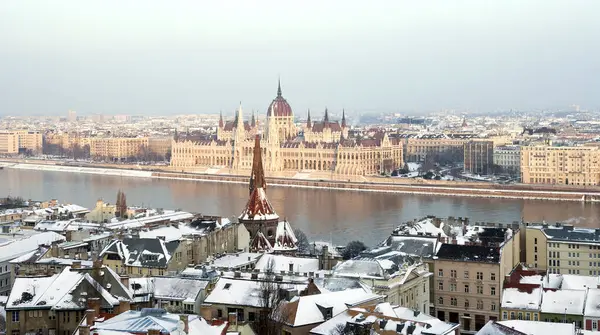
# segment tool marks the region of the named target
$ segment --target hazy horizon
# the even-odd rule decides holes
[[[587,109],[599,109],[600,65],[600,23],[596,16],[600,9],[600,2],[591,1],[471,1],[433,2],[385,1],[317,1],[291,2],[267,0],[252,3],[240,0],[221,2],[104,1],[100,2],[74,1],[35,2],[26,0],[0,1],[0,115],[66,115],[69,108],[81,115],[100,113],[162,115],[223,112],[229,115],[241,102],[245,112],[256,110],[263,114],[276,94],[277,80],[281,77],[283,93],[298,117],[303,117],[308,109],[318,117],[326,107],[336,113],[343,108],[350,114],[356,111],[417,112],[452,109],[482,112],[500,109],[566,109],[573,103]]]

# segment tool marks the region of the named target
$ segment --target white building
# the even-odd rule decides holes
[[[513,176],[520,176],[520,163],[521,159],[520,154],[520,146],[499,146],[494,148],[494,156],[493,160],[494,164],[500,167],[504,173],[507,173]]]

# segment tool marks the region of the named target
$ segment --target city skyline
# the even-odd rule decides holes
[[[207,5],[191,2],[172,4],[150,1],[139,7],[136,3],[106,2],[95,4],[64,1],[65,6],[24,1],[10,1],[0,4],[0,40],[4,46],[0,58],[3,75],[0,79],[4,94],[0,104],[0,115],[65,115],[70,108],[80,114],[129,114],[162,115],[231,112],[242,102],[245,110],[266,113],[267,106],[275,96],[277,81],[281,76],[283,92],[297,116],[302,117],[309,108],[317,113],[345,108],[349,114],[372,111],[418,113],[451,109],[481,112],[503,109],[566,109],[575,103],[583,109],[598,109],[600,102],[593,89],[600,85],[600,79],[592,75],[600,66],[593,57],[600,49],[593,41],[600,26],[594,15],[600,5],[592,1],[546,2],[541,1],[489,3],[470,1],[434,4],[383,1],[376,6],[357,1],[305,2],[301,4],[263,1],[256,7],[241,1]]]

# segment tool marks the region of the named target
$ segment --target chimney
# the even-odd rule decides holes
[[[188,316],[183,314],[182,313],[179,317],[180,321],[183,322],[184,326],[184,330],[183,328],[184,333],[188,334],[189,330],[188,320]]]
[[[148,330],[148,335],[160,335],[160,329],[151,328],[149,329]]]
[[[57,243],[53,242],[51,245],[51,256],[56,258],[56,257],[60,256],[58,254],[58,247]]]
[[[103,263],[102,259],[98,259],[93,261],[93,269],[98,269],[102,268],[103,264]]]
[[[99,315],[100,311],[100,299],[98,298],[88,298],[87,301],[88,309],[89,309],[93,310],[95,314],[94,316],[96,317]]]
[[[130,302],[127,300],[120,300],[119,303],[119,313],[121,313],[125,312],[130,311],[131,307],[130,306]]]
[[[95,311],[94,309],[90,309],[86,310],[86,324],[89,328],[90,327],[94,325],[95,323],[96,316]],[[88,327],[88,331],[89,331],[89,329]]]
[[[209,321],[213,319],[212,314],[212,310],[211,305],[205,304],[201,304],[200,307],[200,316],[207,321]]]
[[[124,286],[128,289],[130,289],[129,284],[129,276],[123,275],[125,276],[120,276],[120,280],[123,286]]]
[[[237,313],[233,312],[232,313],[228,313],[228,322],[229,324],[227,330],[230,331],[237,331]]]
[[[90,326],[88,325],[84,326],[79,326],[79,334],[82,335],[90,335]]]

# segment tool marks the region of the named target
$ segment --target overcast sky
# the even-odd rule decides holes
[[[586,108],[600,108],[600,1],[519,0],[485,1],[367,1],[363,0],[253,1],[50,1],[2,0],[0,6],[0,115],[45,114],[65,115],[70,108],[82,115],[95,113],[118,114],[168,114],[233,112],[241,100],[245,111],[258,110],[264,113],[276,93],[277,79],[281,75],[283,93],[298,116],[304,116],[309,107],[318,116],[327,107],[335,111],[345,107],[347,111],[423,111],[455,108],[481,112],[512,108],[567,108],[574,103]]]

